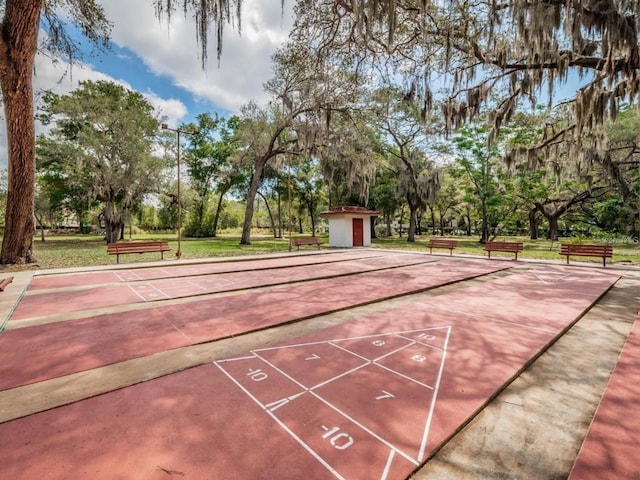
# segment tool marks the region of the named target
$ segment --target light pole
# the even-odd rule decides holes
[[[162,129],[176,132],[177,136],[177,233],[178,247],[176,254],[177,259],[180,259],[182,255],[181,248],[181,228],[182,224],[181,193],[181,184],[180,177],[181,173],[180,154],[180,137],[181,133],[192,135],[197,135],[199,131],[186,131],[179,129],[181,128],[175,129],[169,128],[168,125],[164,123],[160,125]]]

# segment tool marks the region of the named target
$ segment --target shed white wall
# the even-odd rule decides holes
[[[371,244],[371,219],[370,215],[365,217],[361,217],[363,218],[363,246],[370,246]]]
[[[341,216],[331,216],[329,219],[329,242],[331,247],[352,247],[352,229],[351,220]]]
[[[328,217],[329,227],[329,242],[330,246],[334,247],[349,248],[353,247],[353,218],[363,218],[363,246],[371,246],[371,234],[370,227],[371,217],[359,215],[333,215]]]

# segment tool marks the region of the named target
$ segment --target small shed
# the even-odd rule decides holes
[[[332,210],[321,213],[321,216],[327,218],[329,223],[329,244],[333,247],[346,247],[371,246],[371,218],[379,215],[379,212],[369,210],[365,207],[351,206],[338,206]]]

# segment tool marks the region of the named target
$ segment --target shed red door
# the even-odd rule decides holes
[[[363,222],[363,218],[352,218],[353,246],[355,247],[364,245]]]

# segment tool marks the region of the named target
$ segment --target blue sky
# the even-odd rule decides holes
[[[218,65],[216,57],[216,46],[214,40],[209,43],[209,58],[206,70],[202,69],[193,20],[177,11],[170,24],[156,18],[152,0],[99,0],[113,24],[112,37],[112,51],[105,54],[89,54],[70,70],[64,61],[53,62],[49,55],[37,54],[34,81],[35,91],[52,90],[61,94],[69,93],[83,80],[108,80],[118,82],[143,94],[165,118],[170,128],[189,121],[202,112],[225,114],[239,113],[240,107],[253,100],[263,104],[268,98],[261,87],[271,76],[271,56],[286,40],[292,24],[292,0],[287,0],[283,12],[280,0],[243,0],[241,36],[232,26],[227,26],[223,44],[223,55]],[[0,167],[6,167],[6,138],[4,122],[0,122]]]
[[[51,58],[42,54],[37,55],[34,82],[35,91],[51,90],[63,95],[75,89],[81,80],[108,80],[121,83],[144,94],[171,127],[193,120],[196,115],[205,112],[227,115],[239,112],[241,107],[253,99],[261,104],[268,100],[262,86],[271,76],[271,56],[286,40],[293,22],[292,15],[293,0],[286,0],[284,12],[281,8],[281,0],[243,0],[242,23],[242,35],[228,25],[223,43],[223,54],[219,64],[216,58],[216,45],[212,40],[209,44],[209,61],[206,69],[202,70],[193,19],[184,17],[181,12],[175,14],[170,24],[160,21],[156,18],[152,0],[99,0],[113,24],[112,39],[112,52],[88,55],[70,70],[65,62],[52,62]],[[0,124],[0,168],[6,167],[5,127],[3,120]],[[574,92],[578,82],[574,75],[565,87]],[[37,125],[38,133],[43,130]]]

